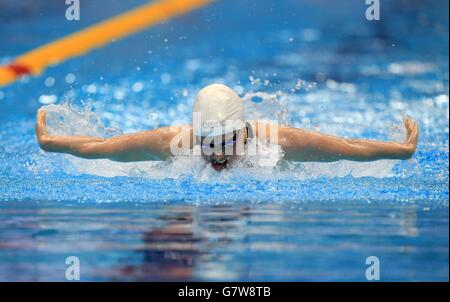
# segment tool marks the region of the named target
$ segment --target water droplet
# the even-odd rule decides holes
[[[167,85],[170,84],[171,80],[171,75],[168,73],[163,73],[161,76],[161,80],[163,84]]]
[[[135,92],[139,92],[143,90],[144,86],[142,82],[137,82],[133,84],[132,89]]]
[[[124,89],[122,88],[117,88],[114,92],[113,94],[114,98],[120,101],[122,101],[124,99],[126,94]]]
[[[50,87],[52,87],[53,86],[55,82],[55,78],[51,77],[47,77],[45,80],[45,86]]]
[[[75,82],[76,78],[76,76],[72,73],[68,73],[70,74],[67,74],[65,78],[65,82],[69,84],[73,84]]]
[[[57,96],[55,95],[41,95],[39,98],[39,103],[46,105],[48,104],[52,104],[56,102],[57,100]]]
[[[95,85],[94,84],[90,84],[87,88],[86,91],[89,93],[96,93],[97,89]]]

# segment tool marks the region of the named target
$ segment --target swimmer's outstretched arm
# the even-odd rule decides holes
[[[410,159],[415,152],[418,141],[419,131],[418,124],[410,118],[407,118],[403,121],[407,131],[407,137],[404,143],[390,142],[384,142],[371,140],[357,139],[347,139],[305,130],[287,127],[283,126],[279,126],[279,143],[285,153],[285,160],[308,162],[308,161],[321,162],[329,162],[342,160],[361,161],[371,161],[383,159]]]
[[[122,135],[106,139],[102,138],[79,136],[54,136],[48,134],[46,126],[46,112],[41,108],[37,114],[36,133],[38,141],[42,149],[49,152],[66,153],[79,157],[89,159],[100,159],[104,158],[116,161],[125,162],[155,160],[163,160],[171,156],[170,147],[170,142],[175,135],[180,132],[182,127],[163,127],[158,129],[126,135]]]

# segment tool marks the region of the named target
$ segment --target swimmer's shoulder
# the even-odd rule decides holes
[[[142,142],[146,144],[151,148],[155,148],[155,146],[159,146],[158,148],[168,151],[170,146],[174,139],[178,141],[190,139],[189,140],[191,143],[193,140],[193,129],[192,125],[174,125],[172,126],[165,126],[161,127],[151,130],[149,130],[135,134],[136,138],[140,137]]]

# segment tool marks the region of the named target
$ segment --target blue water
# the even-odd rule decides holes
[[[0,280],[65,280],[66,258],[72,255],[80,258],[81,280],[152,280],[365,281],[366,257],[379,257],[382,281],[448,280],[449,238],[448,180],[449,126],[448,1],[382,1],[381,20],[369,22],[364,17],[365,1],[280,1],[218,0],[211,5],[49,69],[39,77],[27,78],[0,90]],[[380,161],[369,163],[297,164],[282,162],[275,168],[239,168],[219,174],[194,158],[176,158],[173,162],[128,164],[114,163],[105,160],[89,161],[66,155],[45,153],[39,149],[34,136],[35,112],[42,106],[49,106],[49,130],[56,134],[78,134],[108,136],[190,121],[191,107],[196,91],[212,82],[222,82],[234,88],[243,97],[249,118],[277,118],[280,122],[342,136],[401,141],[404,137],[401,120],[407,114],[419,122],[421,130],[417,154],[409,161]],[[66,22],[64,1],[18,1],[7,0],[0,3],[0,63],[6,63],[21,53],[145,2],[140,0],[82,2],[80,22]]]

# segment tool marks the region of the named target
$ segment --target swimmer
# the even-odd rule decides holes
[[[403,160],[411,158],[415,151],[418,141],[419,131],[418,124],[410,118],[404,118],[404,124],[407,134],[406,140],[402,143],[359,139],[349,139],[262,121],[245,121],[244,111],[242,101],[233,89],[220,84],[212,84],[200,90],[196,97],[193,107],[193,125],[169,126],[137,133],[117,136],[110,138],[102,138],[82,136],[55,136],[48,133],[46,125],[46,110],[40,109],[37,114],[36,133],[40,147],[47,152],[67,153],[79,157],[89,159],[106,159],[122,162],[165,160],[174,156],[174,146],[179,146],[179,137],[187,138],[188,144],[181,144],[184,149],[193,151],[194,146],[200,147],[199,155],[217,171],[230,167],[245,155],[249,142],[256,141],[262,141],[278,144],[282,149],[283,159],[290,161],[303,162],[330,162],[344,160],[365,162],[386,159],[398,159]],[[277,135],[268,135],[274,128]]]

